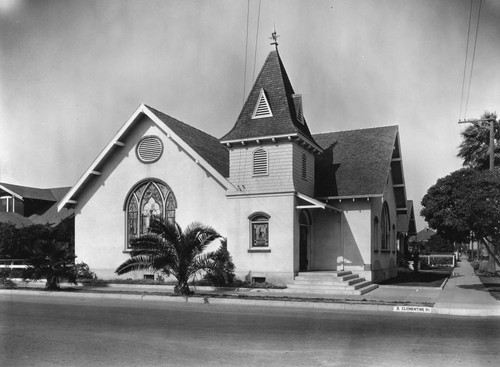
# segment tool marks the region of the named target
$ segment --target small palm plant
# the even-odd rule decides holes
[[[177,284],[174,289],[174,294],[187,295],[193,294],[189,288],[188,281],[194,276],[213,267],[213,262],[207,253],[203,253],[209,243],[221,236],[212,228],[195,222],[191,224],[183,231],[177,223],[173,224],[164,219],[152,218],[148,233],[132,240],[130,244],[131,248],[130,258],[120,265],[114,272],[120,275],[137,270],[159,271],[168,276],[173,275],[177,280]]]
[[[33,280],[46,279],[46,288],[49,290],[58,290],[60,280],[66,280],[76,284],[76,272],[74,264],[75,257],[70,250],[70,244],[65,242],[59,242],[53,239],[51,240],[37,240],[32,246],[26,247],[26,251],[29,256],[27,260],[28,266],[25,270],[23,276],[24,278]]]

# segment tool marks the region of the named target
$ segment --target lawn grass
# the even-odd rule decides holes
[[[406,286],[421,287],[440,287],[446,278],[447,279],[449,277],[453,269],[454,268],[449,267],[445,268],[438,268],[430,270],[421,270],[418,272],[414,272],[413,270],[401,269],[398,270],[398,274],[396,277],[386,280],[379,284],[384,285]]]

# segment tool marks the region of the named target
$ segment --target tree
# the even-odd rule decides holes
[[[448,240],[444,239],[440,235],[436,234],[430,237],[426,244],[426,250],[430,253],[452,253],[455,251],[454,244]]]
[[[36,280],[45,278],[47,280],[46,284],[46,288],[50,290],[55,290],[59,289],[59,281],[66,280],[76,284],[76,273],[74,265],[75,256],[71,253],[69,243],[59,242],[54,239],[50,240],[41,239],[36,241],[25,249],[29,257],[27,260],[28,266],[24,272],[24,279]]]
[[[430,188],[422,200],[423,207],[421,214],[429,224],[430,227],[436,229],[438,234],[445,239],[452,242],[467,242],[470,238],[472,232],[476,238],[485,240],[493,265],[487,270],[494,272],[494,261],[498,261],[495,256],[498,251],[500,240],[500,171],[483,171],[467,168],[456,171],[445,177],[440,179]]]
[[[164,219],[152,218],[148,233],[132,240],[130,244],[131,248],[130,258],[120,265],[115,271],[119,275],[138,270],[159,271],[168,276],[173,275],[177,280],[177,284],[174,289],[174,294],[192,295],[187,282],[194,276],[213,267],[213,261],[209,259],[209,255],[204,252],[208,244],[221,236],[213,228],[196,223],[192,223],[183,231],[177,223],[173,224]]]
[[[463,140],[459,146],[459,153],[456,155],[464,160],[463,165],[466,167],[482,170],[489,169],[489,139],[490,128],[473,125],[469,125],[462,133]],[[494,152],[494,161],[495,165],[500,164],[500,146],[495,143]],[[494,121],[494,139],[498,142],[500,138],[500,127],[498,121]],[[481,119],[496,119],[497,117],[496,113],[491,113],[486,111],[481,117]]]

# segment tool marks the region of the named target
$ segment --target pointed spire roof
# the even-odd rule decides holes
[[[300,121],[297,117],[297,113],[295,109],[294,98],[295,93],[289,79],[280,57],[278,51],[271,51],[268,56],[258,76],[246,101],[234,126],[229,133],[222,137],[221,142],[225,143],[256,138],[270,137],[287,135],[299,135],[304,138],[315,144],[305,120]],[[270,111],[262,116],[256,115],[257,109],[263,105],[263,101],[267,102]]]

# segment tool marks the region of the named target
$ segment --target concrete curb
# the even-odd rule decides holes
[[[413,310],[414,309],[429,309],[431,314],[455,316],[462,316],[485,317],[500,316],[500,309],[496,308],[488,308],[474,309],[470,308],[432,307],[425,307],[417,305],[408,305],[368,304],[340,302],[317,302],[275,299],[275,300],[252,298],[226,298],[206,296],[196,297],[185,297],[169,295],[141,294],[114,293],[98,292],[74,292],[54,291],[56,292],[45,291],[12,289],[0,289],[0,296],[8,296],[12,294],[51,297],[91,298],[98,299],[110,299],[144,301],[169,302],[177,303],[198,304],[227,305],[265,307],[279,307],[293,309],[339,310],[356,311],[370,311],[395,312],[397,307]],[[409,312],[419,312],[417,311],[406,311]]]
[[[59,291],[42,291],[16,290],[2,289],[0,292],[0,297],[13,294],[22,295],[53,297],[88,298],[111,299],[145,301],[153,301],[198,304],[229,305],[264,307],[301,308],[332,310],[369,311],[379,311],[392,312],[395,306],[389,305],[347,303],[337,302],[339,303],[299,301],[278,299],[274,300],[249,298],[247,299],[238,298],[200,297],[188,297],[164,295],[138,294],[128,294],[96,292],[88,292],[78,293]]]

